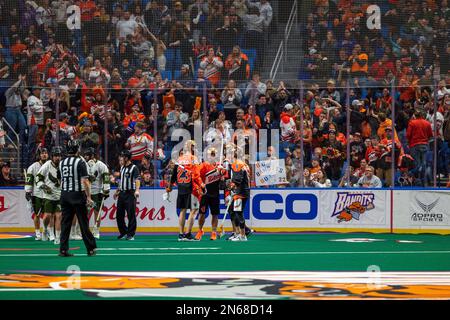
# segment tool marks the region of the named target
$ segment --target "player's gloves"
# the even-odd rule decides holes
[[[49,186],[45,185],[42,185],[41,188],[44,192],[48,194],[52,194],[52,190]]]
[[[32,193],[30,192],[26,192],[25,195],[25,197],[27,201],[31,201],[32,197]]]

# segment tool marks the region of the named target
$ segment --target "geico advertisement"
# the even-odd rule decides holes
[[[249,225],[254,227],[275,228],[303,228],[318,227],[349,228],[367,227],[388,228],[390,199],[388,191],[356,191],[292,189],[253,189],[249,200],[246,206],[244,215]],[[163,199],[166,190],[159,189],[155,190],[143,189],[137,202],[136,213],[138,227],[178,227],[178,213],[176,207],[177,189],[173,190],[168,201]],[[0,190],[0,203],[2,207],[0,213],[0,227],[32,227],[32,212],[26,202],[23,190]],[[103,227],[116,227],[117,204],[111,195],[105,202],[101,215]],[[220,203],[221,213],[218,219],[222,219],[226,209],[223,192],[220,196]],[[92,210],[90,214],[91,224],[94,218]],[[226,226],[230,225],[230,218],[228,214]],[[209,211],[207,211],[207,227],[209,220]]]

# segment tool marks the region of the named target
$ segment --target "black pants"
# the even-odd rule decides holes
[[[61,200],[62,218],[61,227],[60,248],[60,252],[67,252],[69,248],[69,241],[70,233],[74,216],[76,215],[78,220],[83,240],[87,250],[90,251],[97,247],[95,239],[89,229],[89,224],[87,206],[86,197],[84,192],[63,192],[61,194]]]
[[[132,237],[135,235],[137,226],[136,219],[136,199],[134,195],[134,191],[123,191],[119,193],[117,205],[117,223],[120,235],[127,235]],[[128,227],[126,226],[125,221],[125,212],[127,213],[128,221]]]
[[[237,200],[232,200],[232,204],[230,206],[230,212],[231,220],[233,221],[234,225],[242,229],[246,228],[245,224],[245,220],[244,215],[245,207],[247,203],[248,199],[245,198],[241,199],[242,202],[241,208],[238,212],[235,208],[235,201]]]

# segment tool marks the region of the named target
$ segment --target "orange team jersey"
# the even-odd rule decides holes
[[[200,175],[198,161],[196,157],[189,154],[180,157],[178,161],[173,170],[171,180],[171,185],[175,183],[178,185],[178,194],[192,194],[200,200],[201,192],[203,188],[203,184]]]
[[[231,182],[236,186],[235,191],[235,195],[232,199],[249,198],[250,194],[250,170],[247,164],[240,160],[235,160],[231,165]]]
[[[218,164],[207,162],[203,162],[199,167],[200,176],[205,185],[206,191],[206,195],[212,197],[218,197],[220,190],[220,182],[222,177],[225,177],[227,171],[223,168],[218,166]]]

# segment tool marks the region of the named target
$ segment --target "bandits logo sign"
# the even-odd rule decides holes
[[[339,223],[344,222],[348,222],[352,220],[359,220],[362,214],[366,213],[366,211],[374,209],[375,207],[374,203],[375,197],[374,193],[365,193],[343,192],[337,192],[337,199],[335,203],[333,212],[332,217],[338,216],[337,217]]]

